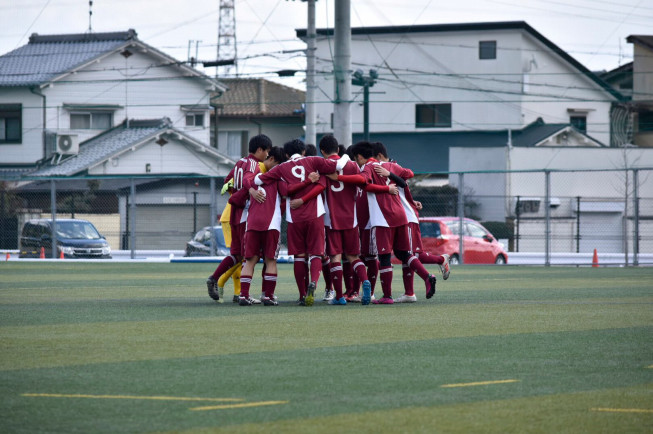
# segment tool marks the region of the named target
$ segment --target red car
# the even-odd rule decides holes
[[[424,252],[438,255],[449,254],[451,264],[460,264],[459,231],[460,217],[420,217],[420,228]],[[495,239],[493,235],[478,222],[464,217],[463,223],[464,239],[464,264],[506,264],[508,260],[508,255],[501,244]]]

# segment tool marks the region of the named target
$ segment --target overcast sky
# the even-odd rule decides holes
[[[653,34],[653,2],[648,0],[462,0],[351,0],[351,27],[506,21],[525,21],[591,70],[610,70],[632,60],[633,46],[624,40],[631,34]],[[187,60],[191,40],[191,56],[197,52],[199,60],[216,59],[220,0],[93,0],[92,31],[97,32],[136,30],[140,39],[180,60]],[[303,53],[281,53],[285,51],[301,49],[306,46],[295,37],[295,28],[306,28],[307,6],[302,1],[276,0],[235,0],[238,61],[238,72],[244,76],[276,77],[275,71],[282,69],[305,69]],[[89,0],[0,0],[0,55],[27,43],[31,34],[83,33],[89,31]],[[317,28],[333,27],[335,0],[318,0],[316,4]],[[274,78],[279,82],[301,87],[301,78]],[[204,70],[209,75],[215,75],[215,68]]]

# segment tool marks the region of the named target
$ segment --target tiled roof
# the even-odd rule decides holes
[[[33,34],[30,38],[29,43],[6,54],[0,56],[0,86],[25,86],[38,85],[49,81],[123,45],[128,40],[136,37],[135,31],[131,30],[126,32],[75,34],[63,35],[43,35]]]
[[[302,114],[302,105],[305,101],[305,92],[264,79],[220,79],[225,84],[230,88],[221,97],[212,99],[212,103],[223,106],[219,114],[224,117],[237,117],[246,116],[265,117],[298,116]]]
[[[107,159],[122,150],[127,149],[161,132],[172,128],[167,120],[154,120],[152,121],[130,121],[129,128],[123,124],[113,128],[81,144],[77,155],[72,156],[53,166],[45,166],[27,176],[36,177],[57,176],[73,176]]]

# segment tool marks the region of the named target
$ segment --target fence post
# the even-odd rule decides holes
[[[633,239],[633,265],[638,267],[639,263],[638,257],[639,249],[639,208],[638,175],[638,170],[634,168],[633,173],[633,192],[634,218],[633,223],[634,227],[633,230],[634,234]]]
[[[520,225],[521,207],[521,201],[520,196],[517,196],[516,201],[516,207],[515,212],[516,216],[515,227],[516,232],[515,237],[515,251],[519,253],[519,247],[520,233],[519,229]]]
[[[551,225],[550,210],[550,176],[551,172],[547,169],[545,172],[545,266],[550,266],[550,244],[551,230],[550,223]]]
[[[53,259],[57,259],[57,235],[56,224],[57,226],[56,217],[57,212],[56,201],[56,181],[52,178],[50,183],[51,203],[51,214],[52,222],[51,245],[51,256]]]
[[[577,207],[576,212],[577,213],[576,220],[576,253],[580,253],[580,241],[581,237],[580,232],[580,216],[581,214],[580,209],[580,205],[581,197],[577,195],[576,202]]]
[[[129,223],[130,243],[130,258],[133,259],[135,258],[135,226],[136,214],[135,185],[134,178],[130,178],[130,219]]]
[[[459,250],[460,254],[459,261],[460,264],[464,264],[464,213],[464,196],[463,192],[464,186],[464,173],[460,172],[459,175],[458,206],[459,224]]]
[[[213,227],[217,226],[216,225],[216,218],[217,214],[216,207],[216,182],[214,177],[211,177],[210,180],[209,194],[210,198],[210,223],[211,227],[210,250],[210,256],[216,256],[216,245],[215,240],[213,235],[214,233]]]

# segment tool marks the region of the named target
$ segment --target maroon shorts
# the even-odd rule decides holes
[[[288,223],[287,235],[288,251],[290,255],[306,254],[318,256],[323,256],[325,252],[325,232],[323,216],[311,220]]]
[[[407,224],[402,226],[392,227],[386,227],[378,226],[372,228],[371,236],[374,241],[376,248],[376,254],[380,255],[393,253],[392,251],[402,250],[403,251],[409,251],[410,247],[410,242],[408,234],[408,228]]]
[[[375,250],[375,246],[371,237],[371,229],[364,229],[360,231],[360,234],[361,256],[372,256],[376,255]]]
[[[422,244],[420,227],[418,223],[410,222],[408,224],[409,238],[411,243],[409,251],[417,254],[422,252],[423,248]]]
[[[360,240],[357,227],[352,229],[340,230],[334,230],[327,227],[326,229],[327,253],[330,257],[339,254],[346,254],[358,256],[361,251]]]
[[[231,225],[231,234],[232,238],[230,250],[231,255],[239,256],[243,256],[243,244],[246,228],[246,221],[237,225]]]
[[[276,258],[279,244],[279,231],[274,230],[260,231],[249,230],[245,232],[244,243],[244,258],[250,258],[256,256],[268,258]]]

